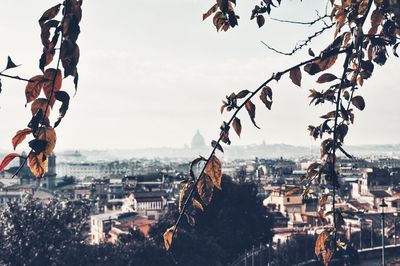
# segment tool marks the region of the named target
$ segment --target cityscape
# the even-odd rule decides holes
[[[0,34],[2,38],[0,53],[0,231],[0,266],[390,266],[400,266],[400,185],[399,98],[400,0],[346,0],[300,1],[263,0],[258,2],[233,0],[105,1],[62,0],[26,1],[2,0]]]
[[[208,149],[201,132],[197,131],[192,140],[190,147],[183,148],[180,152],[181,158],[137,158],[118,160],[88,160],[95,157],[89,152],[71,151],[61,152],[57,155],[53,153],[48,159],[48,170],[43,179],[37,180],[21,159],[22,169],[16,178],[11,178],[20,165],[11,166],[0,175],[0,208],[5,208],[10,203],[21,204],[26,196],[30,195],[36,200],[47,203],[55,199],[73,201],[87,200],[90,204],[90,215],[87,221],[87,242],[94,246],[103,243],[117,244],[122,235],[129,235],[132,229],[138,230],[146,237],[149,231],[170,208],[175,205],[180,193],[180,184],[189,177],[190,161],[184,152],[201,153]],[[329,224],[319,213],[319,190],[324,189],[328,190],[332,187],[325,182],[323,187],[313,186],[313,192],[305,199],[303,179],[310,167],[318,159],[309,151],[297,158],[288,159],[281,156],[274,158],[250,157],[244,160],[239,158],[224,162],[222,173],[224,178],[238,184],[254,184],[257,189],[257,196],[262,204],[265,217],[273,217],[273,237],[267,248],[280,246],[289,239],[303,235],[313,236]],[[400,158],[394,146],[391,158],[386,155],[358,157],[351,159],[340,157],[336,167],[341,176],[336,207],[341,209],[349,240],[353,237],[354,244],[359,250],[377,247],[380,243],[382,211],[380,207],[383,201],[387,204],[385,208],[384,236],[386,245],[400,245],[399,219],[400,209]],[[253,153],[260,154],[265,147],[265,143],[247,148]],[[327,212],[332,211],[332,201],[328,200],[325,206]],[[291,149],[287,144],[281,154],[287,154]],[[255,254],[261,262],[261,247]],[[237,263],[245,261],[252,256],[241,257]],[[294,154],[301,148],[294,147]]]

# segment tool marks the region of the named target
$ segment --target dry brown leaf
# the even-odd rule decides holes
[[[47,141],[47,145],[45,150],[44,153],[46,157],[50,156],[55,147],[56,143],[56,134],[55,130],[51,127],[47,127],[45,128],[40,128],[38,132],[38,139]]]
[[[203,174],[202,176],[201,174],[199,181],[197,185],[197,190],[199,195],[201,199],[205,205],[209,205],[212,199],[213,194],[213,190],[214,186],[212,181],[211,181],[210,177],[205,174]]]
[[[290,78],[294,84],[300,87],[301,86],[301,82],[302,76],[301,71],[299,67],[295,68],[291,70],[290,71]]]
[[[221,189],[222,169],[222,165],[219,159],[214,155],[210,158],[210,159],[205,168],[205,170],[204,172],[211,178],[213,185],[217,187],[220,191]]]
[[[28,160],[28,164],[32,172],[36,177],[41,178],[44,176],[47,168],[47,160],[43,153],[40,153],[37,155],[32,152],[29,155]]]
[[[46,114],[45,117],[49,117],[51,108],[52,107],[48,106],[48,100],[44,98],[38,98],[32,103],[31,108],[32,115],[34,115],[38,112],[37,111],[41,109],[44,114],[46,110]]]
[[[32,77],[26,86],[25,90],[25,94],[27,102],[28,103],[29,103],[36,99],[40,94],[41,90],[43,86],[43,75],[38,75],[33,77]]]
[[[173,233],[173,232],[175,228],[175,226],[171,226],[173,227],[168,228],[163,235],[164,239],[164,245],[167,251],[168,251],[172,243]]]

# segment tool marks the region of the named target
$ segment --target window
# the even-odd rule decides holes
[[[290,202],[290,198],[288,196],[287,201],[288,202]]]

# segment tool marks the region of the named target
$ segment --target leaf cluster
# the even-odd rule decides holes
[[[40,36],[43,47],[43,51],[39,61],[39,68],[43,73],[34,76],[28,80],[25,89],[26,104],[30,104],[32,116],[26,128],[19,130],[12,139],[12,143],[14,150],[20,144],[30,135],[33,138],[28,143],[31,150],[27,157],[23,158],[28,164],[32,172],[36,177],[40,178],[45,175],[47,167],[47,158],[53,152],[57,140],[55,128],[59,125],[62,119],[66,114],[69,107],[70,96],[67,92],[62,90],[63,76],[59,65],[61,61],[64,73],[64,78],[72,75],[76,91],[78,83],[78,76],[77,65],[79,61],[79,47],[76,42],[80,33],[80,28],[79,24],[82,17],[81,0],[66,0],[62,4],[58,4],[50,8],[43,13],[39,20],[39,24],[41,28],[41,32]],[[59,110],[59,115],[53,126],[50,123],[49,117],[54,106],[57,101],[61,103]],[[0,172],[15,158],[23,156],[16,153],[11,153],[4,158],[0,166]],[[59,57],[56,63],[56,68],[49,67],[56,53],[59,49]],[[6,70],[17,66],[9,57]],[[45,97],[39,97],[42,93]]]

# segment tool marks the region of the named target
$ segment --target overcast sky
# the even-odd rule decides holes
[[[165,147],[182,147],[189,142],[198,128],[207,141],[218,137],[221,122],[229,118],[219,114],[220,103],[226,94],[243,89],[253,90],[274,72],[284,69],[298,62],[309,58],[305,49],[292,58],[278,55],[266,49],[260,42],[262,40],[282,50],[290,50],[298,40],[304,38],[317,28],[283,24],[268,20],[263,28],[259,29],[254,21],[249,21],[251,8],[259,1],[238,0],[239,27],[224,33],[217,33],[210,18],[202,23],[202,14],[213,4],[213,0],[174,0],[164,1],[130,0],[107,1],[103,0],[85,0],[83,7],[83,18],[81,24],[81,34],[78,40],[81,52],[79,65],[80,81],[77,95],[72,99],[68,113],[57,130],[58,138],[56,150],[71,149],[88,149]],[[309,124],[317,124],[325,109],[308,106],[308,89],[317,88],[313,83],[316,77],[305,77],[301,88],[290,83],[286,76],[277,84],[272,84],[274,95],[273,111],[269,111],[257,101],[256,119],[261,130],[254,129],[245,112],[240,115],[243,127],[241,139],[232,136],[233,143],[241,145],[253,143],[284,143],[296,145],[316,145],[309,137],[306,129]],[[398,100],[400,96],[399,84],[400,78],[399,72],[400,60],[391,55],[388,65],[375,68],[373,79],[367,81],[361,91],[367,103],[365,111],[356,113],[355,125],[351,127],[346,144],[372,144],[400,143],[399,134],[400,129]],[[28,78],[40,73],[38,62],[41,53],[40,30],[37,20],[47,8],[58,3],[57,1],[2,0],[0,12],[0,35],[1,39],[0,64],[5,66],[7,55],[22,66],[10,72]],[[12,150],[11,139],[17,130],[24,128],[30,119],[30,109],[25,107],[24,82],[2,78],[3,91],[0,97],[0,148]],[[315,6],[315,2],[326,1],[284,1],[280,10],[273,10],[273,16],[285,19],[311,20],[315,18],[315,8],[323,11],[324,5]],[[329,31],[311,45],[314,51],[320,51],[333,36]],[[64,79],[63,88],[73,94],[72,79]]]

